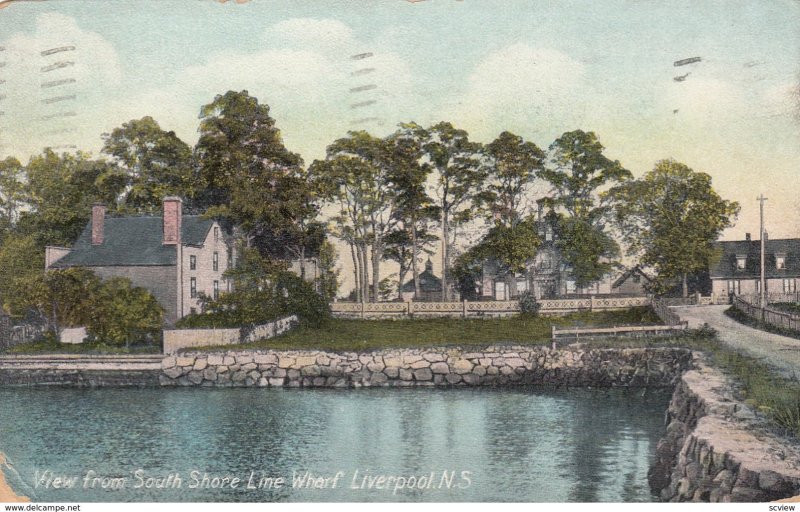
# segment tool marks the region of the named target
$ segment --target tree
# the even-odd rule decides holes
[[[105,161],[92,159],[85,153],[59,155],[47,148],[42,154],[32,157],[26,168],[26,183],[22,193],[26,207],[20,214],[16,229],[21,234],[34,236],[40,246],[51,245],[68,245],[73,243],[85,226],[93,204],[98,201],[114,205],[125,184],[108,178],[116,174],[114,166]]]
[[[405,275],[410,267],[415,290],[415,296],[420,297],[421,293],[418,267],[420,251],[429,252],[424,248],[439,239],[430,233],[430,226],[440,215],[441,210],[427,192],[426,183],[432,170],[430,165],[421,161],[423,154],[421,132],[416,124],[402,126],[389,140],[393,170],[393,185],[396,190],[396,203],[395,214],[397,221],[395,230],[387,235],[387,247],[384,257],[395,261],[400,265],[398,290],[403,286]]]
[[[117,277],[103,282],[92,295],[92,308],[86,324],[87,332],[96,338],[98,342],[129,346],[131,342],[155,339],[163,326],[163,309],[149,291],[140,287],[133,287],[129,279]]]
[[[4,160],[0,161],[0,240],[2,240],[12,229],[16,224],[24,199],[24,170],[20,162],[15,158],[9,157]]]
[[[313,174],[321,177],[320,189],[325,191],[326,197],[340,204],[340,213],[335,219],[341,228],[337,231],[343,236],[350,237],[358,250],[356,264],[360,289],[359,300],[367,300],[370,296],[369,286],[370,280],[367,270],[369,262],[372,268],[372,299],[377,302],[380,295],[380,266],[385,248],[385,238],[393,230],[396,223],[397,192],[395,187],[397,166],[391,150],[391,144],[364,131],[348,132],[348,136],[337,140],[327,147],[327,160],[312,163]],[[371,255],[367,255],[367,246],[371,247]]]
[[[622,228],[632,254],[640,255],[642,264],[653,267],[657,274],[654,283],[654,292],[663,293],[671,288],[677,280],[681,280],[683,297],[688,296],[688,275],[705,270],[714,252],[712,245],[724,229],[730,227],[738,214],[740,208],[738,203],[722,199],[713,188],[709,174],[694,171],[684,164],[669,159],[657,162],[654,169],[641,178],[618,186],[610,191],[616,202],[616,219]]]
[[[200,113],[199,139],[195,147],[195,156],[199,167],[197,205],[212,215],[217,215],[228,219],[244,231],[244,237],[249,245],[255,237],[282,221],[279,182],[302,166],[302,158],[285,147],[274,120],[269,114],[269,106],[260,103],[246,91],[237,92],[229,91],[223,95],[217,95],[212,103],[203,106]]]
[[[457,228],[464,225],[475,217],[474,199],[485,179],[485,169],[482,162],[480,144],[470,141],[467,131],[455,128],[450,122],[441,122],[424,130],[416,126],[419,135],[424,141],[422,146],[426,159],[433,168],[435,196],[440,212],[443,247],[442,256],[442,299],[447,302],[450,298],[449,286],[450,282],[451,262],[457,243]]]
[[[485,147],[485,153],[489,158],[487,182],[480,196],[480,202],[484,211],[488,214],[490,222],[511,229],[521,222],[530,212],[533,204],[529,204],[530,189],[543,165],[544,153],[534,143],[525,141],[520,137],[509,132],[503,132],[492,142]]]
[[[151,212],[160,210],[164,196],[176,195],[188,198],[194,196],[194,186],[191,148],[172,131],[164,131],[153,118],[148,116],[141,119],[129,121],[111,131],[102,135],[104,142],[102,152],[110,156],[119,167],[117,179],[124,183],[124,188],[119,201],[119,208],[125,210]]]
[[[603,154],[604,149],[594,133],[575,130],[561,135],[549,148],[550,157],[548,166],[540,171],[539,176],[553,188],[549,196],[538,202],[559,214],[557,225],[558,236],[556,245],[564,259],[569,265],[577,286],[583,287],[600,279],[612,269],[612,259],[619,255],[619,247],[607,231],[606,226],[613,210],[612,197],[604,193],[608,187],[618,185],[632,178],[631,173],[615,160],[611,160]]]
[[[325,240],[321,245],[319,252],[319,275],[318,290],[326,302],[330,302],[336,298],[339,286],[339,280],[340,270],[336,268],[337,256],[336,248],[329,241]]]
[[[32,309],[42,318],[47,318],[49,311],[44,281],[44,248],[37,243],[36,238],[32,235],[11,234],[4,241],[0,251],[0,296],[3,308],[6,312],[14,316],[24,316]]]

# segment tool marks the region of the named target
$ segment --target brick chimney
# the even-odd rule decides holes
[[[163,245],[179,245],[181,241],[182,209],[182,198],[172,196],[163,198]]]
[[[91,241],[92,245],[101,245],[104,240],[104,221],[106,210],[106,206],[101,203],[95,203],[92,208],[92,222]]]

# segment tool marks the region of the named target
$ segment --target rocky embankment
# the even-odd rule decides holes
[[[385,386],[464,386],[530,384],[611,387],[659,387],[674,386],[691,363],[692,355],[689,350],[672,348],[628,349],[552,349],[545,347],[493,346],[479,349],[446,348],[382,350],[368,353],[312,351],[285,351],[190,353],[164,358],[160,384],[166,386],[248,387],[352,387]]]
[[[661,495],[662,500],[676,502],[690,501],[701,502],[755,502],[770,501],[797,495],[800,491],[800,447],[795,443],[776,435],[763,418],[736,397],[733,385],[720,371],[707,366],[698,355],[695,369],[685,373],[676,388],[667,413],[667,432],[657,446],[657,459],[649,474],[650,486]]]

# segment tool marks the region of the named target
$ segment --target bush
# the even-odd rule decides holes
[[[133,342],[144,342],[152,344],[158,341],[162,328],[164,310],[148,290],[140,287],[133,287],[129,279],[123,278],[112,278],[102,283],[93,302],[95,303],[86,325],[88,334],[97,341],[103,343],[128,346]]]
[[[528,316],[534,317],[538,316],[539,311],[541,308],[541,304],[537,300],[532,292],[526,291],[520,296],[519,301],[520,310],[521,314]]]
[[[316,292],[310,284],[294,274],[286,271],[276,271],[262,282],[241,280],[234,284],[234,291],[222,294],[218,300],[203,299],[203,313],[186,316],[177,323],[177,327],[188,328],[228,328],[262,324],[295,313],[303,325],[318,327],[330,317],[329,306],[322,296]]]

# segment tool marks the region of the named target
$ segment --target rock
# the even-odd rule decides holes
[[[331,360],[326,354],[321,353],[317,355],[315,363],[322,366],[326,366],[330,364]]]
[[[395,367],[389,367],[387,366],[383,371],[389,378],[394,379],[398,378],[400,370],[399,368]]]
[[[224,356],[211,354],[207,356],[207,361],[210,366],[219,366],[223,364],[223,357]]]
[[[477,376],[481,376],[486,375],[487,371],[487,369],[482,366],[476,366],[475,368],[474,366],[472,373]]]
[[[235,364],[236,362],[235,357],[225,356],[223,358],[222,364],[226,366],[230,366]]]
[[[480,376],[479,376],[475,374],[466,374],[462,376],[462,378],[465,383],[469,385],[476,385],[480,384],[481,380]]]
[[[220,366],[216,367],[216,370],[218,374],[229,372],[229,368],[230,367],[222,365],[224,366]]]
[[[247,376],[246,372],[245,372],[241,370],[234,372],[231,378],[232,382],[242,382],[246,380]]]
[[[403,381],[411,381],[413,377],[413,372],[410,370],[405,368],[401,368],[399,371],[399,378]]]
[[[435,362],[429,366],[431,370],[435,374],[446,374],[450,373],[450,369],[448,364],[444,362]]]
[[[315,377],[321,375],[321,371],[319,367],[315,364],[301,368],[300,373],[302,376],[306,376]]]
[[[786,480],[779,474],[773,471],[766,470],[759,473],[758,485],[760,489],[773,493],[780,494],[788,494],[792,492],[793,488],[792,483]]]
[[[370,375],[370,383],[374,385],[375,384],[383,384],[387,382],[388,378],[384,373],[380,372],[375,372]]]
[[[168,356],[168,357],[163,358],[161,364],[161,368],[164,369],[174,368],[176,365],[176,357],[172,356]]]
[[[251,355],[237,355],[235,356],[236,362],[236,364],[242,365],[246,365],[254,362],[254,357]]]
[[[276,387],[280,387],[284,385],[284,379],[282,378],[269,378],[268,381],[270,386]]]
[[[420,381],[430,381],[433,375],[430,368],[420,368],[413,372],[415,380]]]
[[[422,357],[427,361],[430,362],[440,362],[445,360],[444,356],[438,353],[432,352],[428,352],[430,353],[424,353]]]
[[[454,372],[458,374],[463,374],[470,373],[472,370],[474,365],[466,359],[458,359],[452,366]]]
[[[193,367],[194,371],[199,371],[203,370],[208,366],[208,362],[207,358],[198,357]]]
[[[316,355],[310,355],[308,356],[298,356],[295,361],[293,367],[299,369],[303,367],[314,365],[316,364]]]
[[[324,377],[316,377],[312,379],[312,382],[313,386],[318,387],[324,386],[326,383],[326,378]]]
[[[738,485],[733,487],[730,496],[732,502],[757,502],[766,501],[766,495],[760,490],[747,487],[739,486]]]
[[[425,360],[418,360],[410,365],[411,370],[412,369],[424,369],[422,368],[428,369],[430,366],[430,362],[429,362]]]
[[[462,381],[462,379],[461,375],[452,373],[450,373],[445,376],[445,378],[449,384],[456,384]]]
[[[195,385],[200,384],[203,380],[203,376],[202,372],[198,371],[191,371],[187,376],[188,381]]]
[[[367,368],[372,372],[381,372],[385,367],[384,363],[381,361],[376,361],[378,360],[374,361],[367,364]]]
[[[282,355],[279,355],[278,362],[278,367],[284,369],[288,369],[294,366],[296,358]]]
[[[217,374],[215,370],[216,369],[209,367],[211,368],[206,368],[203,372],[203,378],[206,380],[211,381],[213,382],[217,380]]]
[[[164,374],[171,379],[176,379],[182,375],[183,374],[183,370],[179,367],[173,367],[167,369],[163,371],[163,375]]]
[[[278,362],[278,357],[274,354],[256,354],[253,358],[254,363],[261,365],[272,365]]]
[[[243,371],[248,372],[252,371],[257,369],[258,365],[254,362],[250,362],[250,363],[243,364],[240,369]]]
[[[517,357],[513,357],[511,358],[506,358],[506,365],[510,366],[512,368],[525,367],[526,362],[522,359]]]
[[[177,357],[176,360],[176,364],[177,366],[186,367],[193,366],[195,362],[195,357]]]
[[[402,359],[401,357],[384,357],[384,363],[386,368],[399,368],[403,366]]]

